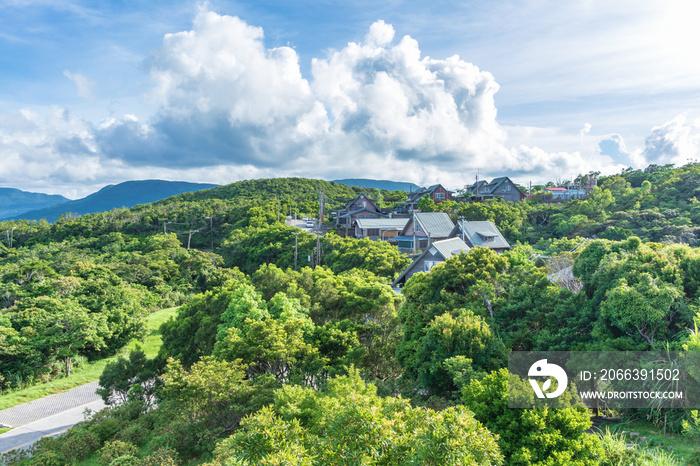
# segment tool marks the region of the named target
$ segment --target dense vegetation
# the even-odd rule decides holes
[[[497,201],[465,204],[458,207],[457,212],[468,220],[493,220],[508,238],[534,244],[551,238],[596,237],[614,240],[622,240],[634,235],[645,241],[682,243],[697,246],[700,240],[700,164],[692,163],[679,168],[652,165],[643,170],[628,169],[617,175],[599,178],[597,188],[584,200],[576,200],[563,203],[508,203]]]
[[[115,352],[130,338],[141,334],[144,314],[163,305],[181,304],[177,317],[162,325],[163,345],[158,357],[149,361],[138,350],[108,366],[100,380],[102,397],[125,399],[57,439],[41,440],[27,464],[65,464],[99,458],[100,464],[175,464],[197,462],[215,465],[453,464],[564,465],[660,464],[661,452],[625,449],[622,438],[588,433],[591,417],[585,408],[515,410],[507,408],[508,350],[700,350],[696,322],[700,322],[700,254],[694,246],[698,165],[680,168],[658,167],[603,178],[588,200],[557,204],[489,202],[448,206],[469,220],[493,219],[512,242],[522,243],[502,255],[477,247],[410,279],[399,295],[387,285],[410,262],[390,245],[326,234],[322,239],[284,225],[285,212],[311,215],[318,207],[318,189],[324,189],[329,210],[360,190],[313,180],[255,180],[175,197],[149,205],[47,223],[2,223],[0,229],[15,227],[15,248],[1,247],[0,363],[6,389],[62,375],[78,360]],[[667,426],[690,439],[700,434],[697,412],[677,411]],[[622,414],[660,420],[659,411],[647,410]],[[576,277],[552,282],[553,273],[571,268]],[[321,265],[308,267],[319,243],[322,251]],[[400,202],[402,193],[383,193],[384,203]],[[213,252],[185,248],[189,239],[195,247]]]

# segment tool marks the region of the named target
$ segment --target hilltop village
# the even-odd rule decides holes
[[[480,202],[487,200],[500,200],[506,202],[520,202],[534,197],[526,194],[509,177],[498,177],[489,182],[483,180],[466,187],[459,196],[439,184],[409,192],[407,199],[393,208],[383,208],[377,205],[377,201],[362,193],[349,200],[343,208],[332,212],[332,216],[335,220],[335,230],[342,235],[387,242],[398,247],[399,251],[408,255],[414,261],[392,282],[395,287],[404,284],[407,279],[417,272],[427,272],[434,266],[461,252],[465,253],[475,246],[488,248],[498,253],[510,249],[510,245],[493,221],[467,221],[462,217],[453,222],[449,214],[456,217],[457,203]],[[581,178],[582,183],[565,187],[545,187],[540,197],[540,202],[560,202],[579,199],[583,200],[592,189],[597,186],[597,175]]]

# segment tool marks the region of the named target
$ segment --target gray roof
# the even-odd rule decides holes
[[[361,212],[367,212],[378,215],[379,216],[388,217],[388,214],[385,214],[381,212],[373,210],[371,210],[365,207],[365,208],[360,209],[352,212],[346,213],[340,216],[340,218],[345,218],[351,215],[354,215]]]
[[[361,229],[367,228],[378,229],[391,229],[402,230],[405,226],[409,219],[410,218],[384,218],[376,219],[362,218],[355,220]]]
[[[449,215],[443,212],[422,212],[414,214],[415,221],[418,222],[422,229],[432,238],[446,238],[454,228],[454,225],[449,217]]]
[[[477,246],[487,247],[493,249],[497,249],[510,248],[510,246],[494,223],[490,221],[460,221],[449,236],[460,236],[460,228],[464,231],[466,242],[472,245],[472,247]]]
[[[458,255],[461,251],[467,252],[471,249],[461,238],[458,237],[434,242],[431,246],[436,248],[446,260],[454,255]]]
[[[518,189],[514,182],[507,177],[498,177],[493,179],[489,184],[484,181],[479,181],[478,186],[479,186],[478,190],[480,195],[485,195],[494,193],[500,185],[507,181],[511,181],[512,184]],[[476,192],[477,184],[476,182],[469,187],[469,191],[473,194],[477,193]]]
[[[422,188],[409,194],[408,199],[405,203],[410,203],[414,202],[418,200],[427,194],[432,194],[438,187],[443,186],[440,184],[430,185],[428,188]],[[443,187],[444,190],[452,196],[453,192]]]
[[[462,238],[453,238],[434,242],[422,253],[414,259],[414,260],[400,275],[391,285],[396,286],[405,279],[405,277],[410,270],[419,263],[422,258],[433,250],[433,247],[446,260],[463,251],[466,253],[470,250],[469,246],[460,239]]]

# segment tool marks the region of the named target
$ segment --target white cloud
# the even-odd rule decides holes
[[[700,158],[700,125],[697,120],[688,123],[686,115],[678,115],[673,119],[661,125],[653,127],[650,135],[645,139],[645,147],[641,155],[647,164],[670,164],[682,165]]]
[[[395,161],[389,172],[405,173],[431,165],[449,176],[458,176],[460,172],[468,172],[486,164],[504,167],[511,154],[503,145],[505,134],[496,121],[496,110],[493,97],[499,88],[492,75],[454,56],[444,60],[422,57],[417,41],[406,35],[394,46],[390,41],[394,34],[393,28],[380,21],[372,25],[364,43],[351,43],[341,50],[333,52],[325,59],[317,59],[312,62],[312,86],[315,96],[326,107],[331,123],[329,137],[339,150],[359,154],[369,154],[376,158],[390,158]],[[375,165],[358,165],[357,174]],[[387,172],[375,172],[372,176],[386,176]],[[420,176],[416,182],[429,178]],[[419,166],[408,168],[411,162]]]
[[[0,124],[0,182],[10,184],[22,180],[36,184],[90,185],[149,177],[225,183],[244,178],[287,175],[330,178],[359,177],[408,180],[426,185],[438,182],[456,188],[472,182],[477,169],[484,177],[508,175],[525,184],[616,167],[616,156],[629,156],[620,135],[617,155],[599,150],[589,123],[567,135],[548,128],[520,128],[499,126],[494,98],[500,87],[491,74],[455,56],[444,59],[423,57],[417,41],[408,36],[396,40],[394,27],[381,21],[373,23],[362,43],[353,43],[312,61],[310,81],[302,76],[296,51],[288,47],[266,48],[262,28],[250,26],[239,18],[220,15],[204,8],[197,13],[191,30],[166,35],[160,48],[152,53],[145,65],[154,83],[147,97],[155,109],[150,117],[140,119],[131,114],[94,123],[81,121],[63,109],[27,111]],[[645,157],[658,157],[664,147],[678,147],[669,157],[676,160],[698,141],[676,125],[658,127],[648,142]],[[91,98],[92,83],[81,75],[66,71],[82,98]],[[541,147],[542,134],[557,142],[557,147]],[[679,142],[677,146],[663,144],[666,137]]]
[[[64,70],[64,76],[73,81],[76,87],[76,92],[78,97],[88,102],[93,102],[94,100],[93,90],[95,83],[91,81],[83,75],[77,73],[73,73],[68,70]]]
[[[589,134],[592,128],[592,125],[589,123],[585,123],[583,127],[580,131],[580,136],[583,137]]]
[[[631,154],[627,147],[622,135],[618,134],[611,134],[600,141],[598,145],[600,154],[608,155],[615,158],[626,157],[630,156]]]

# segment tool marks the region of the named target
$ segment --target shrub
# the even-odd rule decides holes
[[[632,464],[636,464],[640,454],[633,448],[627,447],[627,442],[625,438],[622,434],[615,434],[610,432],[609,428],[606,428],[605,432],[600,432],[599,435],[604,452],[605,452],[600,464],[612,466]]]
[[[179,466],[180,462],[175,450],[169,449],[161,448],[156,451],[142,460],[141,466]]]
[[[101,444],[111,439],[125,428],[125,423],[119,419],[111,417],[112,418],[105,418],[96,423],[92,429],[92,430],[97,436]]]
[[[115,435],[115,439],[141,447],[147,439],[149,432],[138,424],[134,424],[120,431]]]
[[[78,428],[70,431],[61,438],[60,444],[63,455],[68,463],[78,461],[82,461],[99,448],[100,444],[98,437],[92,432]]]
[[[99,465],[106,465],[115,464],[112,462],[119,458],[124,457],[133,456],[137,454],[137,448],[132,444],[123,441],[115,440],[116,441],[107,442],[101,450],[101,457],[99,461]],[[132,464],[130,463],[119,463],[122,464]]]
[[[66,464],[65,459],[58,453],[54,451],[44,451],[31,458],[30,465],[33,466],[60,466]]]
[[[132,455],[126,455],[118,457],[109,464],[111,466],[140,466],[140,462],[138,458]]]

